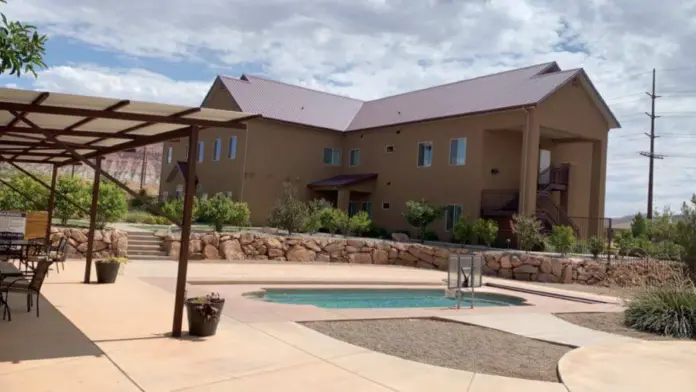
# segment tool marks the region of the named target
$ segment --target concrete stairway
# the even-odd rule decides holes
[[[162,240],[151,232],[147,231],[128,231],[128,258],[135,260],[166,260],[168,257],[162,248]]]

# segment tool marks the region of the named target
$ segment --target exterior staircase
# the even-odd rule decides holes
[[[128,231],[128,255],[130,259],[141,260],[165,260],[169,258],[162,247],[162,240],[151,232],[147,231]]]

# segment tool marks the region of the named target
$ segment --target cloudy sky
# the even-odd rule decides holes
[[[369,99],[508,69],[555,60],[565,69],[584,66],[624,126],[610,135],[607,195],[607,216],[619,216],[646,209],[648,160],[637,153],[649,149],[648,132],[650,101],[644,92],[650,89],[652,68],[657,68],[658,113],[656,151],[666,157],[656,162],[655,206],[669,205],[676,210],[696,189],[696,0],[280,0],[118,0],[11,0],[3,8],[9,17],[33,23],[50,36],[46,61],[49,67],[36,79],[0,77],[0,84],[29,88],[198,105],[217,73],[235,77],[243,73],[263,75],[283,81],[360,98]]]

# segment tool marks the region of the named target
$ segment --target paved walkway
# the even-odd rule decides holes
[[[565,321],[549,313],[525,313],[521,314],[462,315],[439,317],[448,320],[481,326],[545,341],[576,347],[600,344],[634,342],[636,339],[594,330],[579,326]]]

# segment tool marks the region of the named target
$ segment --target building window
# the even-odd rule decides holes
[[[393,153],[395,149],[395,147],[393,145],[387,145],[385,148],[386,153]]]
[[[350,150],[349,161],[349,166],[358,166],[360,163],[360,150],[358,149],[352,149]]]
[[[341,165],[341,150],[333,148],[324,148],[323,161],[325,164],[339,166]]]
[[[390,203],[388,202],[384,202],[383,200],[382,204],[382,208],[385,209],[389,209],[390,207]]]
[[[182,184],[178,184],[176,188],[176,196],[177,198],[181,198],[183,195],[184,191],[184,187]]]
[[[233,194],[233,192],[231,191],[227,191],[226,194],[227,198],[231,199]]]
[[[167,150],[167,164],[171,163],[172,159],[172,148],[170,145]]]
[[[185,146],[185,158],[183,159],[188,160],[189,152],[189,146],[187,143]]]
[[[460,205],[448,205],[445,210],[445,230],[450,231],[453,229],[454,225],[461,217],[461,213],[462,213]]]
[[[199,141],[198,144],[198,162],[203,162],[204,156],[204,143],[203,141]]]
[[[348,207],[348,217],[352,216],[358,213],[358,212],[365,211],[370,219],[372,219],[372,201],[350,201]]]
[[[237,136],[233,136],[229,138],[228,143],[228,159],[235,159],[236,157],[237,143]]]
[[[466,155],[467,137],[453,139],[450,141],[449,156],[449,161],[450,165],[459,165],[457,166],[465,165],[466,159]]]
[[[221,139],[219,138],[214,141],[213,161],[219,161],[221,154]]]
[[[431,142],[418,142],[418,167],[422,168],[423,167],[430,167],[432,163],[432,153],[433,147]]]

